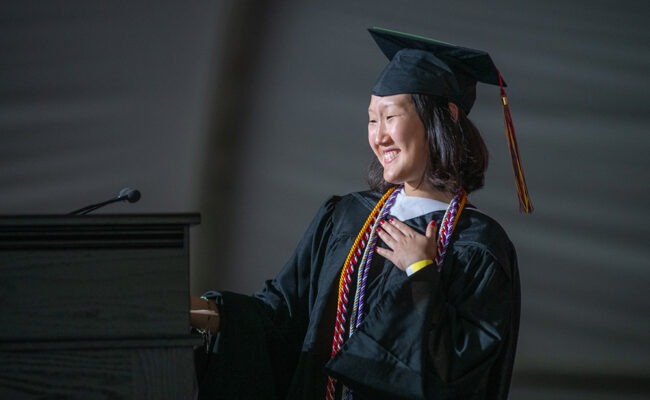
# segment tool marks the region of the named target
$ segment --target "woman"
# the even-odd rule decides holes
[[[320,209],[295,252],[282,271],[253,297],[227,292],[212,292],[192,300],[191,325],[213,336],[208,342],[208,356],[199,359],[201,398],[374,399],[388,398],[467,399],[506,399],[508,391],[519,325],[519,282],[514,249],[501,226],[468,203],[466,194],[482,187],[488,154],[479,133],[466,116],[474,102],[476,80],[499,84],[500,76],[486,53],[382,29],[369,30],[390,61],[375,86],[369,107],[368,141],[376,157],[369,174],[371,191],[331,197]]]

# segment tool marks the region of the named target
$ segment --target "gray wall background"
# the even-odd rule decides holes
[[[204,220],[192,233],[192,290],[196,293],[215,288],[252,292],[282,267],[320,203],[330,195],[365,189],[365,171],[371,157],[366,138],[366,110],[370,88],[386,62],[365,29],[377,25],[489,51],[509,84],[508,93],[530,192],[536,209],[532,216],[518,215],[497,87],[481,86],[471,118],[481,130],[492,155],[485,188],[473,196],[472,201],[502,223],[518,250],[523,294],[521,335],[511,399],[642,399],[650,395],[649,200],[650,49],[649,6],[647,1],[440,1],[272,2],[240,1],[0,2],[0,214],[62,213],[112,196],[124,186],[139,188],[144,197],[135,205],[114,205],[101,213],[201,211]]]

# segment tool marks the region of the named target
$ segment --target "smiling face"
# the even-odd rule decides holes
[[[417,113],[409,94],[400,94],[389,96],[371,96],[371,101],[369,107],[368,137],[369,143],[379,161],[383,167],[383,176],[385,181],[395,184],[404,183],[407,194],[418,189],[423,178],[427,164],[428,148],[425,137],[425,128]]]

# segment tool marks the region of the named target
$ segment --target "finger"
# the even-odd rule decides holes
[[[210,310],[190,310],[190,314],[202,315],[207,316],[217,316],[219,315],[218,312]]]
[[[219,326],[220,316],[217,314],[207,314],[194,312],[190,312],[190,325],[196,329],[201,330],[206,330],[212,333],[217,333]]]
[[[190,309],[200,309],[205,308],[205,300],[198,296],[191,296],[190,299]]]
[[[386,223],[385,221],[381,221],[383,222],[380,222],[381,228],[394,238],[397,239],[401,236],[404,236],[404,233],[396,227],[391,223]]]
[[[393,260],[392,258],[394,254],[394,252],[388,249],[377,246],[375,249],[375,253],[376,253],[392,262]]]
[[[437,224],[435,220],[433,220],[427,226],[425,236],[430,239],[435,239],[437,234]]]
[[[194,312],[190,312],[190,325],[195,328],[198,329],[205,329],[209,324],[210,320],[213,316],[208,315]]]
[[[395,240],[390,234],[380,227],[377,228],[377,233],[381,240],[392,249],[395,247],[396,242]]]
[[[401,233],[406,236],[407,235],[417,233],[416,231],[406,224],[402,222],[395,218],[391,218],[388,220],[390,223],[390,225],[395,227]]]
[[[214,299],[208,299],[202,296],[191,296],[190,301],[190,309],[195,310],[209,310],[216,311],[217,307]]]

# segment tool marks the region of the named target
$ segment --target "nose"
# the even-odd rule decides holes
[[[386,144],[390,142],[390,136],[387,132],[385,123],[384,123],[380,121],[376,129],[375,140],[374,140],[376,145],[382,145]]]

